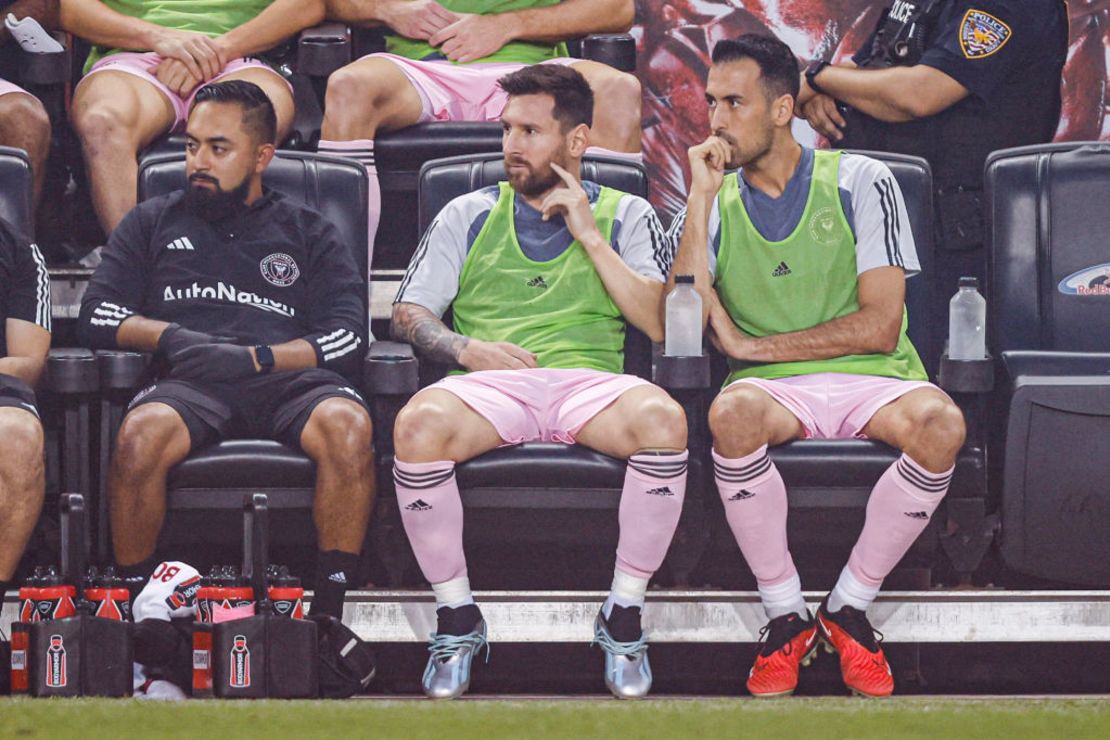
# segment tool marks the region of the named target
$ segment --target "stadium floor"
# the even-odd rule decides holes
[[[835,698],[792,698],[771,700],[664,697],[637,702],[596,699],[546,697],[502,699],[481,696],[445,703],[410,700],[377,699],[336,702],[235,702],[197,701],[176,704],[100,699],[54,700],[0,699],[0,738],[114,737],[340,737],[417,738],[588,737],[648,738],[671,737],[799,737],[814,738],[969,737],[1030,738],[1035,737],[1110,738],[1110,697],[970,697],[915,697],[874,700]]]

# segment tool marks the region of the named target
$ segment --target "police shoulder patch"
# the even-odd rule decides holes
[[[1013,33],[1010,26],[989,13],[972,8],[965,13],[959,29],[959,41],[961,49],[966,59],[979,59],[987,57],[999,51],[1007,42]]]

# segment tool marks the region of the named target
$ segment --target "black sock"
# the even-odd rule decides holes
[[[335,550],[319,551],[317,558],[315,589],[311,606],[311,614],[326,614],[341,620],[343,615],[343,604],[346,591],[353,583],[358,561],[358,555]]]
[[[443,634],[459,636],[467,635],[475,630],[483,616],[476,604],[468,604],[457,608],[441,607],[437,609],[437,634]]]
[[[614,604],[609,617],[605,620],[611,636],[618,642],[633,642],[640,639],[642,635],[641,618],[641,607],[624,607]]]
[[[0,605],[2,605],[7,592],[11,587],[11,581],[6,581],[0,580]]]

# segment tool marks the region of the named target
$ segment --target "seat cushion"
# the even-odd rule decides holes
[[[168,482],[169,489],[250,489],[254,490],[300,488],[313,489],[315,484],[315,464],[299,450],[273,440],[247,439],[223,441],[195,452],[171,470]]]
[[[616,508],[623,485],[626,462],[576,445],[536,442],[499,448],[458,466],[457,477],[464,503],[469,507],[542,508]]]

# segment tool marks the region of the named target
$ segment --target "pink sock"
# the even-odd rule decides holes
[[[834,593],[837,603],[843,602],[860,609],[865,609],[868,595],[873,599],[883,580],[897,564],[927,525],[932,514],[946,493],[952,476],[952,469],[939,474],[930,473],[904,454],[886,470],[874,487],[867,506],[865,523],[861,534],[851,553],[847,569],[858,585],[874,590],[869,594],[859,594],[860,588],[851,588],[852,583],[847,583],[843,589],[839,581]],[[830,599],[830,611],[834,603]]]
[[[764,445],[754,452],[741,458],[725,458],[713,450],[715,478],[724,506],[727,520],[744,557],[756,579],[764,606],[770,618],[795,611],[804,616],[808,616],[794,564],[788,547],[786,529],[788,506],[785,486]],[[783,592],[787,582],[789,594]]]
[[[450,461],[411,463],[395,460],[394,469],[394,480],[402,521],[416,558],[426,579],[434,585],[466,576],[467,572],[463,546],[463,510],[454,471],[454,463]]]
[[[619,523],[620,533],[617,550],[616,568],[624,573],[644,579],[650,578],[662,563],[670,545],[681,514],[686,485],[688,451],[677,453],[640,453],[629,457],[619,508]]]
[[[381,210],[381,198],[380,187],[374,159],[374,140],[366,139],[343,141],[335,141],[320,139],[317,152],[354,160],[363,165],[369,178],[368,197],[369,201],[368,222],[368,269],[372,264],[374,246]]]
[[[595,156],[599,156],[617,159],[632,163],[643,164],[644,160],[642,152],[621,152],[597,146],[590,146],[585,153],[585,157]]]

